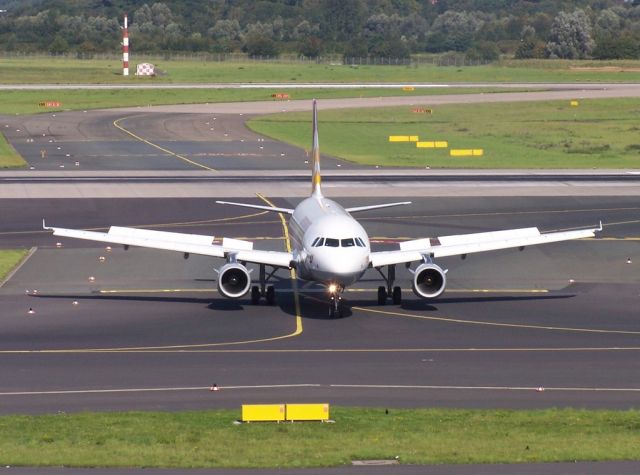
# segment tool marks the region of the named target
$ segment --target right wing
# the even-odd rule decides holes
[[[252,242],[227,238],[223,238],[222,245],[213,244],[213,236],[168,232],[133,228],[112,226],[107,233],[70,229],[51,227],[47,227],[43,219],[43,229],[54,231],[52,235],[130,246],[136,246],[154,249],[174,251],[183,253],[225,258],[230,255],[234,255],[235,259],[239,261],[289,268],[295,265],[292,253],[275,251],[254,250]]]
[[[598,232],[602,230],[602,222],[598,228],[546,233],[540,233],[537,227],[458,235],[444,236],[433,239],[425,238],[400,243],[400,250],[371,252],[371,266],[376,267],[395,264],[408,263],[422,260],[424,256],[430,256],[435,258],[468,254],[502,249],[517,248],[523,248],[527,246],[592,237]]]

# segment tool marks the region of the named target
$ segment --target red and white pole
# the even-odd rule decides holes
[[[123,40],[123,76],[129,76],[129,49],[128,26],[128,19],[126,14],[124,17]]]

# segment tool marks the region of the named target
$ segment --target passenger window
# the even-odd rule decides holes
[[[342,239],[341,242],[341,246],[344,247],[352,247],[355,245],[354,240],[353,238],[348,238],[346,239]]]
[[[328,247],[339,247],[339,239],[327,238],[326,237],[324,245]]]

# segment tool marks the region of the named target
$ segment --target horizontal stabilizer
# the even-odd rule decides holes
[[[289,214],[293,214],[294,210],[293,209],[268,206],[233,202],[221,201],[216,201],[216,203],[221,204],[257,209],[273,212],[284,213]]]
[[[413,202],[407,201],[409,202],[400,202],[390,203],[375,205],[356,207],[349,208],[345,208],[346,211],[350,213],[378,209],[398,206],[411,204]]]

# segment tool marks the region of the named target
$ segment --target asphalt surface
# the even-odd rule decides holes
[[[402,306],[376,306],[374,291],[381,279],[373,270],[346,297],[350,310],[345,318],[330,321],[322,291],[300,282],[300,313],[296,309],[288,272],[276,273],[277,306],[251,306],[247,299],[228,300],[216,294],[214,268],[220,261],[141,249],[107,251],[90,243],[56,239],[37,229],[43,214],[55,226],[102,228],[108,224],[147,225],[160,229],[254,239],[260,248],[283,249],[283,229],[277,217],[216,205],[207,200],[2,200],[1,247],[38,246],[38,250],[0,290],[2,305],[0,345],[0,412],[27,413],[88,410],[235,408],[246,402],[323,401],[346,406],[419,407],[429,406],[537,408],[558,406],[616,408],[637,407],[640,394],[638,355],[640,331],[637,325],[639,207],[635,198],[513,198],[508,201],[493,198],[421,200],[401,209],[373,211],[359,216],[378,249],[386,249],[400,239],[536,225],[545,230],[592,226],[601,218],[606,226],[602,239],[553,244],[519,251],[504,251],[441,261],[449,270],[449,292],[434,302],[423,302],[412,295],[407,271],[398,272],[405,298]],[[343,199],[345,205],[372,203],[374,199]],[[276,204],[290,206],[298,200],[279,200]],[[214,382],[222,389],[212,394],[208,389]]]

